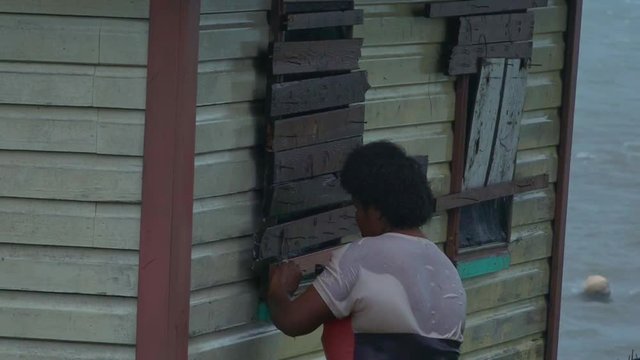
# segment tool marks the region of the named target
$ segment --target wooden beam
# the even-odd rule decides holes
[[[363,10],[348,10],[344,11],[335,11],[312,13],[288,14],[285,25],[288,30],[299,30],[319,28],[359,25],[363,23],[364,15]]]
[[[499,58],[522,59],[530,59],[532,55],[532,42],[507,42],[503,43],[498,43],[482,45],[458,46],[454,47],[451,57],[448,71],[449,75],[473,74],[478,72],[480,65],[480,60],[484,58]]]
[[[147,76],[141,211],[136,336],[136,360],[184,360],[188,358],[193,201],[198,49],[199,40],[200,0],[158,0],[150,2],[149,41]]]
[[[273,75],[309,73],[317,72],[340,71],[346,71],[358,69],[361,55],[362,39],[344,39],[340,40],[311,41],[291,42],[276,42],[273,46]]]
[[[549,0],[471,0],[469,1],[460,1],[440,2],[430,3],[426,4],[426,16],[431,18],[442,17],[451,17],[480,14],[488,14],[505,12],[522,11],[530,8],[543,7],[547,6]]]
[[[342,0],[338,1],[320,1],[316,0],[310,1],[293,1],[289,0],[284,2],[284,13],[293,14],[291,13],[311,12],[334,11],[352,10],[354,7],[354,0],[346,1]]]
[[[338,107],[354,103],[364,102],[366,92],[370,87],[367,81],[367,75],[365,71],[359,71],[347,74],[304,80],[274,84],[272,84],[270,114],[273,116],[279,116]]]
[[[345,160],[351,151],[362,145],[362,136],[352,138],[295,149],[274,153],[273,172],[273,183],[275,184],[337,172],[341,170]]]
[[[292,214],[324,207],[349,201],[350,197],[341,186],[338,176],[334,174],[329,174],[305,180],[281,184],[273,186],[271,199],[271,203],[268,216],[279,216],[287,214]]]
[[[459,193],[443,196],[437,199],[436,206],[436,211],[444,211],[469,206],[483,202],[510,196],[521,193],[542,189],[548,187],[549,181],[548,174],[518,180],[506,182],[479,188],[470,189]]]
[[[505,42],[528,41],[533,39],[535,19],[534,13],[520,13],[463,17],[460,18],[460,26],[457,45],[476,45],[490,43]]]
[[[351,107],[343,109],[274,121],[270,147],[274,151],[279,151],[331,141],[362,135],[364,131],[364,106],[360,105],[356,105]]]
[[[265,230],[260,242],[258,260],[273,258],[287,258],[298,255],[304,250],[350,235],[358,234],[358,229],[355,219],[355,208],[350,206],[302,219],[271,227]]]

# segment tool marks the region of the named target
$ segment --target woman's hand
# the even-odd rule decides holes
[[[270,275],[269,294],[281,294],[283,293],[290,296],[298,289],[302,277],[302,273],[299,267],[294,262],[286,262],[275,266],[271,270]]]

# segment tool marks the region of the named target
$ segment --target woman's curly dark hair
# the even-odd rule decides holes
[[[348,157],[343,167],[341,175],[341,183],[344,189],[358,202],[366,208],[372,206],[380,211],[382,215],[390,225],[397,229],[407,229],[421,226],[427,222],[433,214],[434,202],[433,196],[425,174],[416,160],[408,156],[402,148],[385,140],[368,144],[354,150]]]

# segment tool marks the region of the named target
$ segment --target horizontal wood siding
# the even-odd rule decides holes
[[[142,153],[145,107],[148,19],[148,0],[85,1],[65,0],[52,2],[7,0],[0,3],[0,41],[3,49],[0,53],[0,199],[0,309],[0,358],[43,359],[134,359],[142,161]]]
[[[263,165],[265,74],[264,62],[258,61],[266,52],[268,43],[267,12],[270,0],[215,1],[205,0],[202,4],[197,133],[196,186],[194,217],[192,280],[192,311],[190,359],[323,359],[318,331],[306,337],[288,339],[271,326],[256,322],[257,290],[250,270],[253,240],[252,235],[259,227]],[[449,194],[452,131],[455,103],[454,78],[444,75],[441,63],[447,21],[416,16],[424,10],[424,1],[358,0],[355,7],[364,11],[364,25],[354,27],[354,37],[365,39],[359,66],[368,72],[368,81],[372,87],[366,94],[364,142],[386,139],[402,144],[411,155],[429,155],[429,179],[436,196]],[[464,359],[509,358],[540,359],[546,310],[544,295],[548,292],[551,222],[553,218],[554,187],[518,195],[514,203],[514,226],[509,246],[513,266],[504,272],[471,280],[465,283],[471,297]],[[536,17],[533,52],[515,174],[518,179],[547,173],[553,183],[557,177],[557,151],[561,94],[566,2],[554,0],[547,7],[534,10]],[[439,212],[424,228],[430,239],[442,246],[446,238],[447,215]]]

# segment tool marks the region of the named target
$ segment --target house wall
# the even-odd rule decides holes
[[[3,0],[0,4],[0,260],[0,359],[133,359],[135,355],[136,308],[143,136],[147,54],[148,2],[139,0],[59,1]]]
[[[223,1],[204,0],[202,8],[199,87],[198,98],[197,163],[204,167],[196,175],[192,280],[190,359],[321,359],[320,330],[309,336],[293,339],[282,336],[270,326],[256,321],[258,294],[250,273],[252,237],[260,219],[261,147],[265,85],[264,61],[268,43],[267,10],[271,4],[269,0]],[[365,141],[388,139],[403,145],[411,155],[430,155],[429,177],[436,196],[447,194],[449,189],[455,101],[454,78],[442,74],[440,65],[446,29],[444,20],[422,18],[423,1],[362,0],[355,4],[366,12],[364,25],[356,27],[354,36],[365,38],[361,67],[368,71],[372,89],[367,93]],[[512,239],[510,245],[512,264],[507,271],[465,281],[470,300],[468,324],[464,349],[466,359],[507,358],[537,359],[543,357],[549,271],[548,258],[551,252],[554,187],[517,196],[514,203]],[[564,62],[563,33],[566,27],[567,7],[564,1],[550,1],[548,8],[537,9],[533,56],[518,154],[516,179],[547,173],[554,183],[556,178],[562,81],[560,73]],[[437,215],[425,229],[433,241],[442,245],[446,238],[447,217],[445,213]]]

